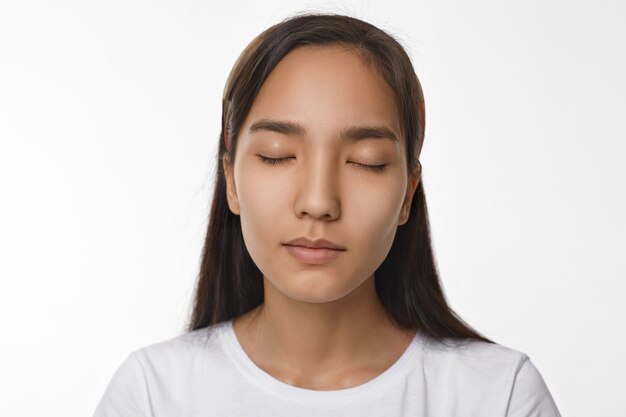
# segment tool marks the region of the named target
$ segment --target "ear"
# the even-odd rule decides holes
[[[233,173],[233,168],[229,161],[227,152],[222,158],[223,169],[225,177],[226,183],[226,191],[227,201],[229,208],[233,214],[238,215],[240,214],[240,210]]]
[[[404,225],[408,221],[410,213],[411,205],[415,191],[421,179],[421,163],[416,169],[409,177],[405,197],[402,206],[399,219],[398,225]]]

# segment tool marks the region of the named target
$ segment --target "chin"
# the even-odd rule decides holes
[[[313,303],[317,304],[333,302],[347,296],[361,284],[360,282],[352,282],[338,279],[336,275],[325,271],[302,271],[292,276],[277,280],[270,280],[266,278],[266,285],[269,284],[286,297],[298,302]]]

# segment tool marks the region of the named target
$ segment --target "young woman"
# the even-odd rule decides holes
[[[451,310],[442,291],[432,250],[419,154],[424,140],[425,115],[422,89],[406,52],[392,36],[366,22],[343,15],[307,13],[293,16],[264,31],[247,46],[233,68],[225,86],[216,183],[192,316],[186,334],[133,351],[115,373],[95,413],[96,417],[129,416],[466,416],[555,417],[561,416],[542,377],[526,354],[497,344],[477,333]]]

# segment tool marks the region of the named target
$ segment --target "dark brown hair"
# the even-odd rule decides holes
[[[343,15],[305,12],[289,17],[267,29],[250,42],[238,58],[226,82],[222,103],[222,121],[214,192],[192,312],[187,330],[192,331],[238,317],[263,303],[264,299],[263,275],[251,258],[244,243],[239,217],[229,210],[226,195],[226,184],[222,161],[225,155],[233,162],[240,129],[264,81],[282,58],[295,48],[310,45],[322,46],[341,45],[355,50],[366,64],[377,70],[396,93],[402,131],[409,170],[422,169],[418,159],[424,139],[425,119],[423,92],[408,55],[398,41],[388,33],[359,19]],[[493,343],[466,324],[449,306],[442,290],[430,240],[430,230],[422,178],[414,194],[408,221],[399,227],[389,253],[375,273],[376,291],[386,311],[400,328],[415,329],[437,340],[449,339],[458,340],[473,339]]]

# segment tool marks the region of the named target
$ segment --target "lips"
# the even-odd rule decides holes
[[[310,264],[325,264],[335,259],[346,251],[345,250],[322,248],[311,248],[302,246],[284,245],[285,248],[289,254],[301,263]]]
[[[329,240],[323,239],[311,239],[304,237],[299,237],[284,244],[291,246],[297,246],[306,248],[321,249],[332,249],[341,251],[345,251],[346,248]]]

